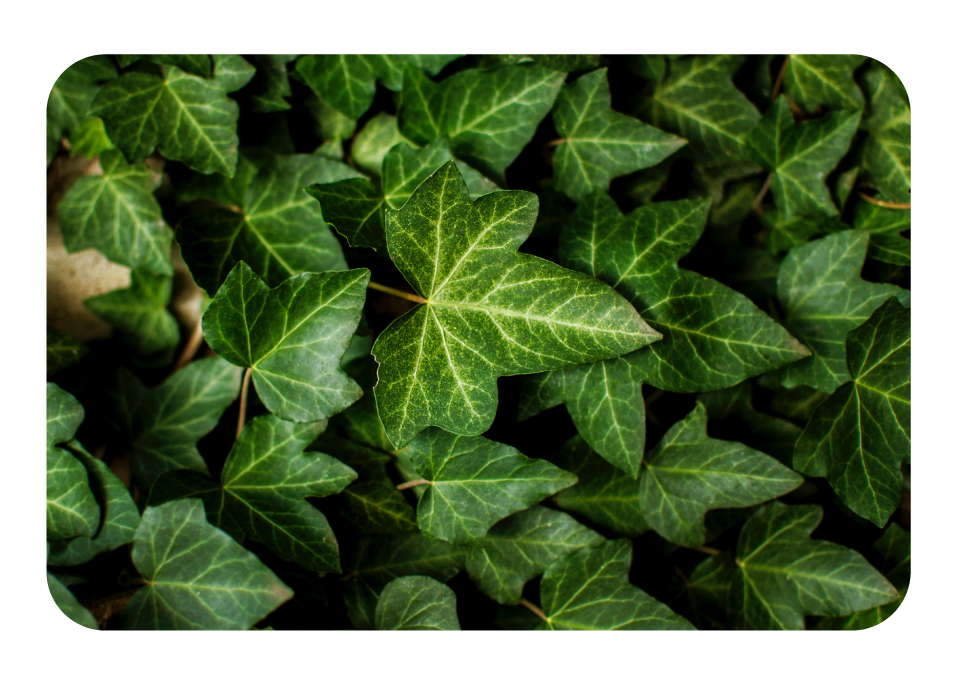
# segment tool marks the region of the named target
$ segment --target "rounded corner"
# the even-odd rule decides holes
[[[56,84],[66,71],[81,61],[97,56],[107,56],[106,54],[94,53],[73,60],[66,66],[59,70],[48,90],[47,96],[48,106],[50,97]]]
[[[910,93],[904,81],[898,74],[896,70],[882,60],[865,54],[859,54],[887,69],[898,81],[904,91],[909,108],[911,106],[910,99],[911,101]]]
[[[62,617],[71,626],[82,629],[86,632],[100,632],[99,627],[92,627],[79,622],[70,616],[60,605],[54,596],[52,584],[48,576],[45,590],[46,597],[57,615]],[[69,589],[64,586],[62,586],[68,593]],[[51,620],[60,620],[60,618],[51,618]],[[59,583],[58,579],[53,581]],[[94,617],[90,614],[91,619]],[[87,609],[83,608],[84,612]],[[73,598],[71,592],[70,596]]]

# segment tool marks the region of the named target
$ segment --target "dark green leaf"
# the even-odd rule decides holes
[[[870,133],[864,148],[862,165],[864,181],[875,184],[885,199],[900,203],[911,203],[911,131],[910,106],[903,86],[895,74],[885,66],[874,61],[866,71],[862,79],[870,112],[862,125]]]
[[[854,215],[854,228],[868,231],[870,235],[868,250],[868,257],[892,264],[910,267],[911,259],[911,240],[902,236],[902,232],[910,229],[911,218],[910,211],[889,209],[874,205],[863,200],[856,204]]]
[[[296,55],[258,55],[252,57],[252,61],[260,75],[256,92],[251,95],[252,103],[252,109],[257,112],[276,112],[290,109],[290,104],[286,99],[292,95],[287,73],[287,63],[296,59]]]
[[[120,331],[122,338],[138,355],[145,356],[172,349],[180,340],[179,328],[174,316],[166,309],[172,296],[173,278],[136,270],[132,270],[130,287],[116,290],[84,300],[84,304],[92,313]]]
[[[47,328],[46,349],[47,376],[49,377],[58,372],[79,362],[89,350],[86,345],[73,337],[48,326]]]
[[[809,112],[815,112],[820,105],[832,109],[855,110],[862,107],[864,102],[861,92],[854,80],[854,70],[864,63],[867,57],[854,55],[834,54],[825,55],[805,54],[793,54],[788,56],[783,79],[783,86],[791,100]]]
[[[80,604],[66,586],[49,573],[47,573],[48,588],[58,608],[72,621],[84,627],[95,630],[99,629],[96,620],[90,612]]]
[[[156,64],[174,66],[192,75],[205,78],[212,77],[212,65],[210,56],[203,54],[182,54],[164,55],[160,54],[140,55],[132,55],[126,54],[117,57],[121,67],[126,68],[142,58]]]
[[[116,78],[116,68],[108,57],[101,54],[76,61],[59,76],[50,93],[47,104],[47,165],[51,162],[59,146],[62,137],[65,132],[70,135],[72,145],[76,139],[75,134],[86,119],[91,106],[100,88],[99,82]]]
[[[460,630],[456,609],[456,597],[452,590],[443,584],[427,576],[407,576],[390,581],[380,595],[375,612],[375,626],[377,630]]]

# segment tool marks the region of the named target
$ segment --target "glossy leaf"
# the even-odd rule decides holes
[[[81,605],[67,587],[49,573],[47,573],[48,589],[57,607],[72,621],[84,627],[95,630],[99,629],[96,619],[86,608]]]
[[[207,522],[202,502],[196,499],[188,499],[146,508],[134,541],[132,561],[147,583],[134,597],[118,617],[121,628],[132,629],[248,629],[292,596],[291,590],[252,554],[227,535]]]
[[[862,81],[870,113],[863,123],[869,134],[863,150],[862,167],[864,180],[874,184],[886,200],[901,203],[911,203],[911,129],[910,106],[907,95],[900,81],[892,71],[878,62],[873,62],[865,72]]]
[[[84,304],[92,313],[120,331],[123,340],[137,355],[146,356],[173,349],[180,340],[179,326],[167,307],[171,300],[173,284],[173,278],[142,271],[132,270],[130,286],[86,299]]]
[[[910,292],[894,285],[869,283],[860,278],[860,272],[868,246],[869,234],[859,231],[846,231],[827,236],[791,250],[779,270],[778,295],[784,311],[785,326],[810,349],[814,357],[787,366],[782,382],[788,388],[805,385],[830,393],[850,379],[846,364],[845,338],[848,331],[863,323],[888,297],[895,296],[906,306],[910,306]]]
[[[535,257],[514,252],[530,233],[536,216],[536,197],[524,192],[496,192],[473,202],[455,164],[449,162],[421,185],[400,211],[387,212],[386,231],[389,254],[414,290],[427,301],[396,320],[377,339],[371,351],[380,365],[375,393],[380,415],[393,446],[402,447],[423,428],[434,425],[462,435],[478,435],[490,426],[497,406],[496,377],[503,375],[544,371],[620,355],[645,345],[659,336],[642,321],[630,305],[601,282]]]
[[[427,576],[406,576],[390,581],[384,588],[377,603],[375,614],[375,626],[377,630],[460,630],[456,608],[456,597],[452,590],[443,584]]]
[[[78,536],[92,537],[98,529],[100,518],[100,509],[90,488],[86,467],[68,450],[55,446],[72,438],[84,418],[84,411],[75,398],[51,382],[46,385],[47,399],[46,509],[47,529],[47,538],[54,541],[68,539]]]
[[[79,362],[89,350],[86,345],[73,337],[48,326],[46,336],[46,371],[48,377]]]
[[[64,133],[69,133],[71,140],[71,144],[75,144],[75,134],[85,122],[91,106],[100,89],[100,82],[116,78],[116,69],[108,56],[96,55],[75,62],[60,74],[51,91],[47,103],[46,119],[47,129],[47,165],[51,162],[59,146]]]
[[[736,558],[737,569],[733,577],[730,596],[738,627],[748,629],[803,629],[803,615],[839,616],[879,606],[897,598],[898,594],[894,587],[857,552],[831,542],[809,538],[822,519],[821,506],[788,506],[775,502],[764,507],[749,519],[739,536]]]
[[[381,112],[366,123],[353,140],[350,152],[352,158],[358,167],[364,171],[378,177],[383,174],[383,162],[386,155],[395,145],[407,142],[399,131],[397,117]]]
[[[862,107],[864,103],[863,96],[854,79],[854,71],[868,59],[863,56],[839,54],[818,55],[812,54],[791,54],[788,58],[782,83],[785,91],[793,101],[807,111],[814,113],[821,105],[833,110],[841,109],[854,110]]]
[[[796,446],[794,462],[796,468],[808,475],[826,477],[844,503],[857,514],[883,527],[900,502],[902,485],[901,461],[910,462],[911,408],[911,336],[910,311],[904,309],[896,298],[891,297],[880,306],[864,324],[848,332],[846,339],[847,366],[851,380],[843,384],[827,399],[817,407]]]
[[[632,541],[619,539],[594,547],[587,547],[561,557],[546,569],[541,582],[542,609],[547,618],[536,629],[569,630],[656,630],[695,629],[689,622],[627,581],[632,559]]]

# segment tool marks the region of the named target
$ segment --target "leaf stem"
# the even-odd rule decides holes
[[[249,385],[252,371],[251,368],[247,368],[244,375],[240,397],[240,402],[237,426],[236,436],[238,439],[245,425],[245,420]]]
[[[869,203],[885,208],[899,210],[910,210],[912,204],[899,203],[880,200],[863,193],[859,192],[860,197]]]
[[[418,303],[425,303],[428,301],[418,295],[402,291],[386,286],[373,282],[368,282],[368,288],[403,298]]]
[[[712,556],[720,555],[721,551],[714,548],[709,547],[705,546],[701,546],[694,549],[695,551]]]
[[[786,55],[775,82],[773,88],[770,99],[771,102],[774,102],[780,92],[785,71],[790,57]]]
[[[774,170],[768,174],[768,175],[759,193],[753,203],[752,210],[754,211],[760,216],[764,215],[764,212],[762,208],[761,203],[769,190],[771,181],[774,175]]]
[[[421,478],[409,481],[400,484],[396,486],[397,490],[403,490],[417,486],[427,484],[431,484],[428,480]]]
[[[547,622],[548,619],[542,610],[537,606],[533,604],[524,598],[520,598],[520,604],[529,610],[536,615],[542,620]]]
[[[544,149],[555,147],[559,145],[567,142],[567,138],[557,138],[547,143],[544,147]]]
[[[167,378],[175,373],[191,362],[199,348],[203,342],[202,317],[197,322],[182,353],[179,357]]]

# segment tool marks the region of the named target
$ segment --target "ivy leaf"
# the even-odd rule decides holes
[[[187,216],[177,229],[177,239],[195,281],[211,295],[216,293],[231,270],[242,260],[272,288],[298,273],[347,269],[341,247],[323,220],[321,208],[302,191],[307,185],[340,180],[360,175],[342,163],[311,155],[286,155],[275,157],[252,178],[237,207],[199,210]]]
[[[428,428],[409,442],[410,458],[418,473],[431,483],[418,503],[418,521],[420,530],[428,536],[457,544],[484,545],[485,534],[493,524],[511,514],[529,507],[576,482],[575,476],[545,461],[528,459],[512,447],[480,437],[466,437],[452,434],[437,428]]]
[[[132,270],[130,287],[116,290],[84,300],[84,304],[92,313],[120,331],[124,342],[130,346],[137,355],[146,356],[173,349],[180,341],[179,327],[174,316],[166,309],[172,296],[173,280],[171,276],[162,276],[138,270]]]
[[[223,73],[218,66],[213,80],[188,74],[174,66],[162,66],[162,77],[146,72],[129,72],[105,85],[94,100],[91,113],[103,119],[111,140],[130,164],[140,162],[158,148],[166,159],[182,161],[198,172],[207,174],[217,172],[231,177],[236,169],[238,140],[236,126],[239,113],[238,104],[226,95],[243,86],[255,74],[255,69],[243,62],[248,72],[237,73],[230,69]]]
[[[656,84],[652,95],[640,111],[644,119],[653,125],[687,139],[695,156],[702,159],[730,160],[744,158],[746,154],[745,137],[755,125],[760,116],[754,105],[732,84],[732,77],[744,62],[745,56],[703,56],[669,62],[670,71],[664,80]]]
[[[134,269],[172,276],[173,270],[170,260],[172,237],[172,231],[163,220],[159,205],[152,193],[157,186],[150,170],[143,164],[127,164],[118,151],[110,151],[100,155],[100,165],[104,174],[81,177],[59,203],[57,211],[67,251],[72,253],[92,247],[104,254],[109,260]]]
[[[631,565],[632,547],[631,540],[619,539],[594,547],[587,547],[568,554],[553,562],[543,573],[540,590],[545,620],[536,629],[567,630],[689,630],[694,628],[689,622],[628,582],[628,572]]]
[[[407,142],[400,132],[397,118],[384,112],[380,112],[366,123],[353,140],[350,152],[352,159],[360,169],[377,177],[381,177],[383,172],[383,162],[388,152],[397,144]]]
[[[807,422],[815,408],[828,397],[828,393],[806,386],[799,386],[793,389],[781,388],[772,399],[771,410],[778,414],[800,422]]]
[[[86,345],[73,337],[48,326],[46,341],[46,364],[48,377],[79,362],[89,350]]]
[[[68,451],[55,445],[72,439],[84,416],[84,411],[75,398],[52,383],[46,385],[47,399],[47,471],[46,488],[47,536],[49,540],[64,540],[79,536],[92,537],[97,531],[100,520],[100,511],[89,485],[87,471],[83,464]]]
[[[466,560],[466,567],[473,582],[485,593],[501,604],[513,605],[519,603],[525,583],[543,572],[550,564],[563,555],[586,546],[595,546],[605,542],[603,537],[579,523],[569,515],[539,506],[535,506],[502,520],[488,531],[485,547],[470,547]]]
[[[788,506],[774,501],[760,510],[747,521],[739,536],[736,560],[737,569],[733,577],[730,596],[738,627],[746,629],[803,629],[803,615],[839,616],[879,606],[897,598],[898,594],[894,587],[857,552],[834,543],[809,538],[822,519],[821,506]]]
[[[845,338],[848,331],[864,322],[888,297],[895,296],[906,306],[910,305],[910,292],[894,285],[869,283],[859,278],[870,236],[864,231],[845,231],[830,235],[791,250],[780,268],[778,279],[778,293],[785,315],[785,324],[812,352],[813,358],[786,367],[782,382],[788,388],[805,385],[830,393],[849,379],[846,363]]]
[[[910,461],[911,401],[910,314],[895,297],[890,297],[859,327],[849,331],[846,337],[847,365],[851,380],[843,384],[816,408],[796,446],[794,466],[808,475],[826,477],[844,503],[857,514],[882,527],[898,506],[902,489],[901,461]]]
[[[99,629],[96,619],[86,608],[81,605],[67,587],[48,572],[47,575],[48,589],[58,608],[69,618],[74,622],[84,627],[95,630]]]
[[[810,216],[803,214],[787,218],[774,206],[763,207],[763,212],[759,219],[763,224],[770,229],[766,242],[766,247],[772,255],[784,252],[805,243],[813,236],[821,233],[825,226],[824,219],[816,215]]]
[[[303,424],[290,423],[270,414],[254,418],[243,430],[228,456],[218,483],[192,471],[173,471],[160,476],[150,492],[150,506],[173,499],[198,496],[202,498],[211,523],[237,538],[241,532],[263,542],[280,557],[317,572],[340,571],[339,549],[334,533],[322,513],[306,502],[307,497],[322,497],[338,493],[358,476],[356,472],[336,459],[321,453],[302,451],[326,429],[326,421]]]
[[[349,556],[344,561],[344,568],[348,573],[342,578],[346,583],[344,598],[347,612],[354,628],[364,630],[373,629],[376,606],[384,587],[392,580],[404,576],[425,575],[441,582],[449,580],[465,566],[466,549],[440,541],[431,540],[417,532],[387,536],[361,537]]]
[[[800,486],[803,481],[801,476],[764,454],[739,443],[716,440],[708,437],[706,430],[707,417],[705,405],[699,402],[690,414],[672,427],[646,457],[647,465],[640,478],[640,505],[646,521],[662,536],[671,542],[688,547],[697,547],[704,544],[706,535],[704,519],[706,511],[718,508],[742,508],[776,498]]]
[[[504,183],[504,172],[534,135],[536,128],[550,111],[566,75],[534,64],[505,65],[488,71],[464,70],[437,84],[419,70],[406,66],[398,117],[400,130],[406,138],[422,146],[441,136],[448,136],[453,155],[465,160],[499,183]]]
[[[606,69],[600,69],[579,78],[572,83],[563,86],[556,101],[553,118],[557,131],[565,141],[557,148],[554,158],[557,188],[577,201],[596,190],[607,190],[611,178],[655,165],[685,145],[687,141],[663,132],[638,120],[612,110]]]
[[[775,202],[785,218],[789,219],[799,215],[822,215],[828,217],[838,217],[839,213],[832,200],[825,182],[826,178],[848,151],[861,117],[861,110],[854,112],[833,112],[824,120],[806,121],[796,126],[788,104],[784,97],[779,97],[746,138],[751,156],[764,167],[773,172],[770,187]]]
[[[189,499],[146,508],[133,544],[132,561],[147,583],[132,599],[118,617],[119,624],[126,629],[248,629],[290,598],[293,593],[265,565],[226,534],[207,523],[201,500]]]
[[[107,134],[102,119],[95,117],[87,117],[75,130],[72,135],[70,151],[70,156],[74,157],[79,154],[92,159],[107,151],[115,149]]]
[[[803,54],[790,54],[786,65],[782,83],[791,100],[809,112],[815,112],[819,105],[834,109],[856,110],[864,105],[862,94],[854,79],[854,71],[868,59],[864,56],[839,54],[825,55]]]
[[[853,218],[855,229],[868,231],[870,235],[867,255],[870,258],[901,266],[911,266],[911,240],[902,236],[902,232],[910,229],[911,223],[910,211],[882,208],[862,200],[856,204]]]
[[[377,339],[371,351],[380,365],[375,393],[381,419],[394,446],[402,447],[426,426],[437,426],[462,435],[478,435],[490,427],[497,405],[497,376],[549,370],[620,355],[644,346],[657,337],[627,302],[600,282],[541,259],[515,252],[533,229],[537,204],[533,194],[516,191],[492,193],[472,203],[465,182],[451,161],[423,183],[400,211],[387,211],[386,232],[388,249],[394,263],[425,302],[392,323]]]
[[[406,576],[389,582],[380,595],[375,612],[375,625],[377,630],[460,630],[456,609],[456,597],[452,590],[445,585],[427,576]]]
[[[58,148],[64,133],[68,133],[73,144],[75,134],[86,120],[91,106],[100,89],[99,83],[117,77],[116,68],[108,57],[101,54],[76,61],[59,76],[52,89],[48,99],[46,116],[47,124],[47,164],[49,165]]]
[[[361,389],[338,367],[358,324],[370,274],[367,269],[300,274],[288,279],[272,290],[241,260],[224,281],[203,317],[203,332],[211,347],[229,362],[252,370],[252,381],[261,400],[271,412],[286,420],[308,422],[325,419],[355,402],[362,394]]]
[[[869,114],[862,124],[870,133],[863,149],[862,168],[864,181],[874,183],[886,200],[901,203],[911,203],[911,140],[910,107],[907,95],[899,79],[890,69],[875,61],[868,67],[862,79],[868,103]]]
[[[287,72],[287,64],[296,59],[296,55],[264,55],[250,57],[260,76],[258,84],[257,92],[251,95],[252,109],[256,112],[267,113],[288,110],[291,106],[287,100],[292,94]]]
[[[220,358],[206,358],[193,363],[172,375],[167,381],[152,389],[145,388],[136,377],[124,369],[118,370],[116,386],[112,392],[112,419],[132,449],[131,468],[137,483],[146,491],[163,472],[183,468],[207,473],[207,467],[196,447],[197,441],[213,429],[224,411],[238,395],[242,371]]]
[[[697,566],[689,577],[685,589],[689,597],[696,624],[701,628],[708,627],[715,629],[730,629],[728,618],[729,614],[728,597],[732,579],[736,569],[732,556],[726,553],[709,557]]]
[[[189,74],[199,77],[208,78],[212,76],[213,66],[209,55],[201,54],[182,54],[164,55],[160,54],[140,55],[125,54],[116,56],[121,68],[126,68],[142,58],[156,64],[174,66]]]

